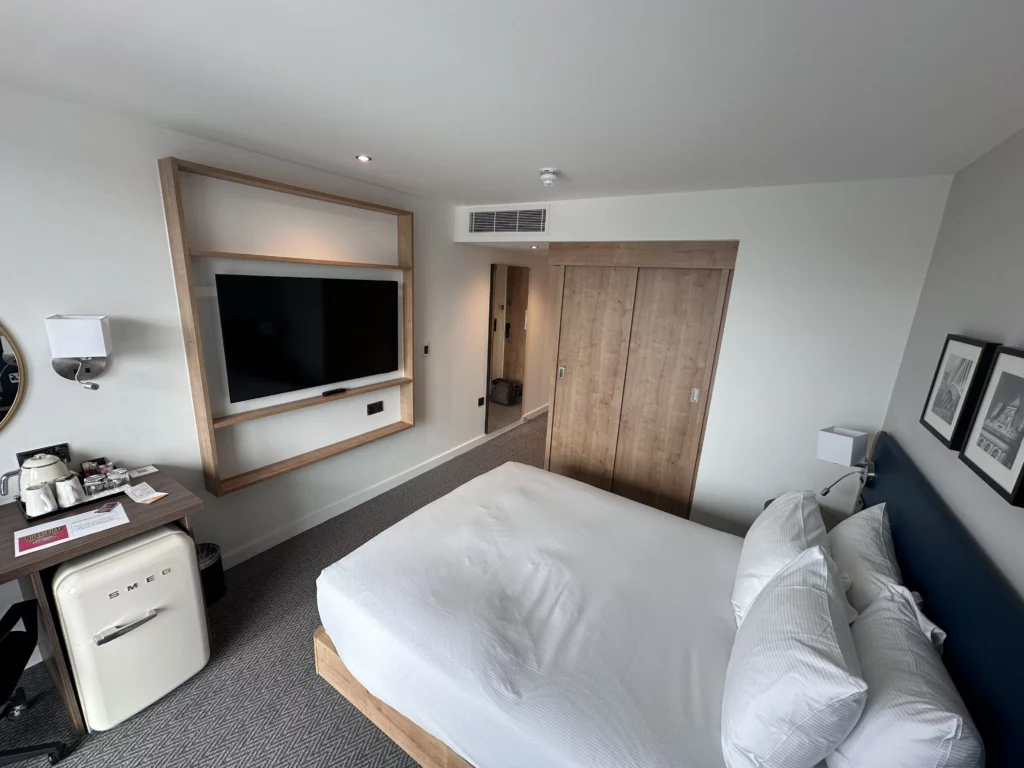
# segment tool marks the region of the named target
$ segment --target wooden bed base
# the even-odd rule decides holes
[[[325,629],[321,626],[313,632],[316,672],[336,689],[363,714],[418,763],[422,768],[474,768],[439,740],[394,709],[375,697],[364,688],[349,671],[342,661]]]

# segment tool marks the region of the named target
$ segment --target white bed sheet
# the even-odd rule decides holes
[[[406,518],[322,572],[317,583],[319,614],[343,661],[366,689],[437,737],[478,768],[630,767],[717,768],[724,765],[720,743],[721,704],[725,673],[736,630],[730,598],[742,540],[536,468],[510,462],[471,481]]]

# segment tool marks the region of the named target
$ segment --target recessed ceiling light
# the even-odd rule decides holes
[[[361,162],[366,163],[370,162],[373,159],[369,156],[364,154],[356,155],[356,159]]]
[[[530,247],[535,250],[539,248],[538,247],[537,245],[531,245]]]

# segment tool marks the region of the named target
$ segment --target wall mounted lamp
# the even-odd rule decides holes
[[[90,390],[97,390],[99,385],[90,380],[103,373],[112,349],[108,316],[55,315],[45,319],[54,370],[61,376],[77,383]]]
[[[821,497],[827,496],[833,487],[846,478],[855,475],[860,475],[862,487],[868,485],[875,479],[875,464],[867,458],[869,434],[861,431],[834,426],[819,430],[816,454],[817,458],[844,466],[856,469],[843,475],[820,492]]]

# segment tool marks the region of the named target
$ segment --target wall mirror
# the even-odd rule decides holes
[[[529,283],[529,268],[492,263],[489,322],[489,340],[485,432],[490,433],[522,418],[522,403],[526,349],[526,335]]]
[[[0,348],[2,348],[2,360],[0,360],[0,428],[7,424],[13,416],[22,399],[25,385],[24,358],[9,331],[0,323]]]

